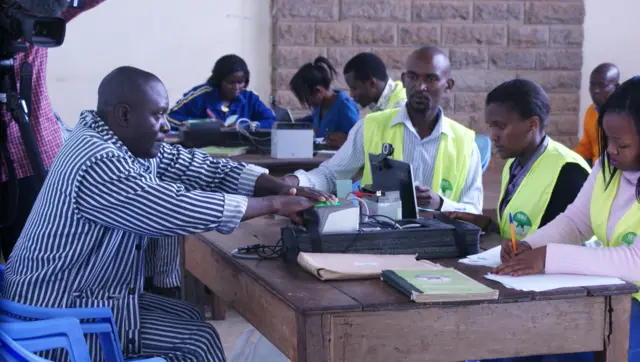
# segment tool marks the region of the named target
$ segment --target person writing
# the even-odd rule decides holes
[[[485,105],[485,121],[491,131],[491,138],[501,158],[508,160],[502,172],[501,190],[496,221],[487,216],[461,213],[453,213],[449,216],[477,224],[486,231],[495,231],[505,238],[511,239],[509,215],[513,215],[515,226],[515,239],[520,240],[557,217],[573,202],[589,175],[590,169],[585,160],[574,152],[550,138],[545,131],[550,111],[549,98],[543,89],[537,84],[525,79],[516,79],[502,83],[487,95]]]
[[[312,109],[313,128],[317,138],[324,138],[325,143],[332,148],[340,148],[345,141],[349,132],[359,118],[359,111],[357,105],[345,92],[333,90],[331,84],[337,73],[335,69],[325,57],[318,57],[311,63],[304,64],[293,76],[289,84],[291,90],[301,104]]]
[[[503,262],[494,273],[518,276],[541,273],[554,274],[559,273],[618,277],[632,283],[640,283],[640,243],[637,238],[640,233],[640,147],[640,77],[636,76],[625,82],[612,93],[599,110],[598,125],[602,131],[600,138],[600,158],[576,199],[565,212],[541,229],[518,242],[515,256],[508,244],[503,244],[501,256]],[[628,356],[629,361],[640,361],[640,293],[632,296],[630,341]],[[556,356],[540,356],[525,361],[593,361],[593,353]],[[590,239],[593,235],[605,245],[601,248],[591,248],[580,246],[583,241]],[[506,361],[523,361],[520,359],[509,359]]]
[[[195,87],[185,94],[170,111],[167,118],[174,129],[184,125],[190,120],[203,119],[215,119],[224,123],[231,117],[235,118],[232,123],[227,122],[226,127],[233,126],[235,122],[241,119],[259,123],[261,129],[271,129],[276,118],[272,110],[266,106],[254,92],[246,89],[249,84],[250,74],[247,64],[242,58],[234,54],[229,54],[218,59],[213,68],[212,73],[206,83]]]
[[[406,102],[406,92],[400,80],[395,82],[388,76],[386,67],[382,60],[375,54],[368,52],[358,53],[345,64],[343,72],[345,80],[349,88],[350,95],[361,107],[373,112],[402,107]]]
[[[99,86],[97,111],[84,111],[74,132],[57,157],[25,227],[6,266],[3,297],[21,303],[40,307],[75,308],[107,307],[112,310],[126,356],[160,356],[169,361],[224,361],[225,357],[218,334],[210,324],[206,323],[194,307],[181,301],[140,292],[144,277],[144,250],[149,238],[165,238],[214,230],[225,234],[233,232],[241,221],[268,214],[278,214],[300,221],[298,212],[311,207],[319,201],[334,201],[335,197],[307,188],[294,188],[267,174],[263,168],[224,159],[213,159],[202,151],[164,144],[164,138],[171,128],[165,118],[169,107],[166,87],[155,75],[133,67],[120,67],[108,74]],[[92,360],[99,360],[96,335],[91,335],[89,343]]]
[[[350,131],[346,142],[331,159],[324,162],[317,168],[307,172],[299,170],[283,179],[292,185],[305,185],[329,192],[336,188],[336,180],[349,179],[364,165],[362,184],[371,184],[369,153],[377,154],[381,152],[383,143],[393,144],[395,149],[392,158],[409,163],[413,168],[415,180],[420,186],[416,186],[416,195],[419,206],[441,211],[462,211],[478,214],[482,213],[483,191],[479,151],[475,143],[475,132],[445,116],[440,106],[443,96],[452,90],[454,83],[450,73],[450,60],[439,48],[423,47],[412,52],[406,62],[406,69],[402,76],[402,81],[406,90],[407,102],[404,107],[369,114]]]
[[[573,150],[594,165],[600,154],[598,147],[599,132],[597,126],[599,108],[605,103],[607,99],[619,85],[620,71],[616,65],[609,63],[604,63],[597,66],[590,75],[589,84],[589,90],[593,103],[586,111],[583,123],[583,135],[578,144]]]

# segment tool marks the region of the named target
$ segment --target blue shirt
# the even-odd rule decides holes
[[[333,103],[320,120],[320,107],[314,108],[312,112],[313,122],[313,127],[316,131],[316,137],[326,137],[329,132],[342,132],[348,134],[351,129],[358,121],[360,117],[358,106],[355,101],[342,91],[335,91],[337,96]]]
[[[144,283],[144,250],[149,239],[192,234],[213,230],[227,234],[232,232],[241,221],[247,205],[247,196],[252,196],[256,179],[264,171],[254,166],[211,157],[202,151],[164,144],[156,159],[139,159],[134,157],[96,113],[84,111],[76,128],[56,157],[27,222],[7,263],[2,294],[6,299],[34,306],[60,308],[80,308],[107,307],[112,309],[120,337],[126,341],[125,354],[141,354],[138,298]],[[98,360],[94,343],[89,343],[92,360]]]
[[[270,129],[274,123],[276,118],[274,112],[261,101],[258,95],[251,91],[247,90],[241,91],[237,97],[228,105],[228,112],[222,111],[222,101],[217,88],[212,87],[207,84],[203,84],[193,88],[183,96],[170,111],[167,118],[174,129],[190,120],[211,118],[212,114],[217,119],[222,121],[226,120],[229,116],[237,115],[238,119],[243,118],[260,123],[260,128]]]

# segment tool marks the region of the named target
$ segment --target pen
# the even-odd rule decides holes
[[[509,213],[509,218],[511,237],[511,241],[513,253],[514,257],[516,253],[515,228],[512,215],[513,214]]]

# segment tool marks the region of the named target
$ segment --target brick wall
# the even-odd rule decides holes
[[[288,82],[299,66],[319,55],[327,56],[340,73],[346,61],[359,51],[374,51],[384,60],[392,77],[398,80],[408,53],[420,45],[437,45],[449,54],[456,83],[453,94],[446,100],[445,111],[456,120],[480,132],[486,132],[483,116],[485,94],[501,82],[516,77],[525,77],[541,84],[551,96],[552,116],[548,132],[556,139],[568,145],[574,145],[577,139],[579,121],[579,91],[581,78],[584,8],[583,0],[512,0],[508,1],[476,0],[441,1],[407,0],[274,0],[273,91],[279,101],[299,114],[306,113],[288,89]],[[341,75],[334,86],[338,88],[346,88]]]

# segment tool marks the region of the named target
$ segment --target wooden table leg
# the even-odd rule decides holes
[[[212,292],[209,288],[205,286],[205,292],[207,296],[208,302],[211,312],[211,316],[213,320],[225,320],[226,316],[228,303],[221,298]]]
[[[622,362],[628,360],[629,337],[630,329],[631,297],[627,295],[606,297],[605,322],[605,334],[604,347],[603,351],[596,352],[595,361],[600,362]]]

